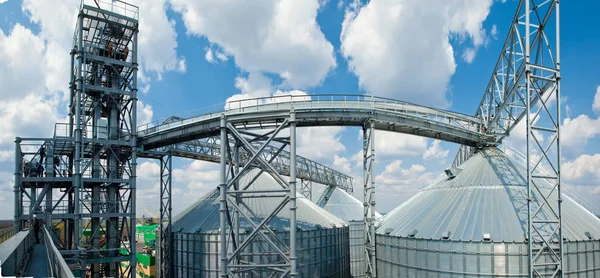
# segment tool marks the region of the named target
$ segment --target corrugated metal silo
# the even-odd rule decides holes
[[[349,242],[348,227],[345,222],[324,210],[306,198],[298,195],[297,204],[297,227],[298,267],[299,277],[348,277],[350,269],[349,264]],[[207,194],[173,220],[173,264],[172,271],[176,277],[218,277],[220,261],[219,208],[219,194],[217,189]],[[245,251],[244,260],[262,264],[276,261],[281,259],[268,244],[255,238]],[[280,198],[257,198],[245,199],[245,203],[256,213],[254,221],[259,221],[266,216],[281,202]],[[289,210],[286,206],[269,222],[269,226],[284,243],[289,242]],[[262,173],[247,190],[281,189],[280,185],[267,173]],[[255,169],[247,172],[240,180],[240,187],[247,185],[259,171]],[[242,231],[241,240],[252,231],[252,226],[241,217],[240,227]],[[258,270],[259,276],[263,276]]]
[[[364,207],[362,202],[346,192],[338,188],[335,188],[324,208],[326,210],[348,223],[349,227],[350,251],[351,270],[350,271],[352,277],[364,277],[366,272],[365,255],[365,234],[363,218],[364,220]],[[380,213],[376,213],[377,218],[381,217]]]
[[[431,185],[386,215],[376,231],[378,275],[382,277],[421,277],[510,276],[522,277],[528,274],[527,219],[526,171],[524,166],[509,158],[502,152],[494,148],[481,151],[460,166],[459,172],[452,178],[444,179]],[[569,197],[563,195],[563,205],[564,269],[565,277],[600,277],[600,220]],[[556,201],[557,193],[549,196]],[[542,208],[542,215],[547,213],[546,208]],[[545,194],[549,194],[549,190],[543,189]]]

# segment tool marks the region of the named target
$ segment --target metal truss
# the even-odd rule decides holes
[[[324,185],[337,187],[350,193],[353,191],[353,178],[322,164],[301,156],[297,156],[296,161],[297,165],[296,170],[296,175],[302,182],[301,193],[306,197],[310,198],[312,191],[312,182],[320,183]],[[160,158],[164,152],[168,152],[173,156],[193,159],[213,162],[217,163],[221,160],[220,143],[220,139],[215,137],[211,137],[204,139],[194,140],[189,142],[171,145],[164,148],[158,151],[149,151],[140,153],[138,157]],[[268,145],[260,155],[266,160],[273,158],[271,164],[277,171],[281,175],[290,176],[290,153],[279,146]],[[253,156],[242,148],[239,155],[239,166],[245,166],[251,158]],[[256,162],[251,164],[252,168],[261,166]],[[257,148],[259,143],[252,142]]]
[[[279,124],[276,129],[266,134],[253,134],[228,122],[225,116],[221,117],[220,134],[220,140],[225,143],[220,145],[220,153],[225,154],[220,156],[220,235],[221,243],[220,277],[239,277],[267,275],[269,277],[297,277],[296,262],[296,164],[296,123],[293,109],[288,118]],[[279,150],[289,146],[289,179],[282,176],[273,165],[276,157],[282,153],[277,151],[274,155],[264,156],[264,152],[268,150],[268,146],[275,141],[280,145]],[[279,263],[262,264],[258,262],[253,262],[251,254],[247,251],[253,242],[262,242],[267,244],[272,252],[280,258]],[[285,206],[289,206],[289,242],[285,242],[268,227],[269,223]],[[259,216],[246,204],[245,199],[256,197],[258,193],[263,198],[277,198],[281,200],[273,211],[269,215]],[[282,189],[253,191],[249,187],[263,171],[269,173],[281,187]],[[253,164],[262,170],[250,183],[242,187],[239,182],[239,178],[247,173]],[[252,231],[242,237],[240,227],[240,219],[244,219],[252,227]],[[242,150],[251,156],[244,165],[240,162]],[[283,128],[289,129],[289,138],[277,138]],[[229,140],[235,141],[232,145]]]
[[[137,7],[119,1],[105,2],[94,1],[94,6],[86,5],[82,2],[78,17],[71,56],[69,123],[56,125],[53,138],[17,138],[15,158],[15,227],[22,230],[26,221],[32,224],[32,215],[43,217],[56,245],[62,249],[61,253],[72,268],[89,277],[126,277],[135,274],[135,233],[137,130],[136,114],[137,92],[137,36],[138,32]]]
[[[161,202],[160,207],[160,233],[158,258],[160,263],[157,270],[159,277],[169,278],[174,276],[171,271],[173,254],[172,251],[172,201],[172,154],[168,152],[160,158],[160,198]]]
[[[472,146],[477,146],[482,139],[493,145],[496,139],[488,137],[481,132],[482,122],[480,118],[440,109],[436,109],[384,98],[360,95],[312,95],[309,100],[306,96],[286,96],[234,101],[221,105],[204,109],[204,114],[178,118],[174,117],[167,123],[150,123],[137,127],[140,135],[139,145],[146,150],[150,150],[193,140],[215,136],[218,132],[220,120],[220,115],[224,114],[228,118],[228,122],[244,126],[246,130],[265,129],[271,129],[286,118],[289,111],[293,108],[296,112],[299,127],[316,126],[354,126],[361,127],[367,121],[372,119],[375,123],[375,129],[410,134]],[[249,103],[256,103],[256,105],[246,105]]]
[[[331,186],[328,186],[323,192],[317,201],[316,204],[320,207],[324,208],[329,200],[331,196],[335,190],[335,187]]]
[[[312,201],[312,180],[304,179],[300,178],[301,184],[301,186],[300,193],[307,198]],[[353,186],[351,186],[349,191],[346,189],[347,192],[352,192],[353,190]]]
[[[376,245],[375,224],[375,162],[375,126],[374,121],[368,121],[363,127],[363,176],[364,180],[363,195],[364,214],[365,236],[365,250],[366,276],[374,278],[377,277],[376,258],[376,254],[375,249]]]
[[[563,240],[562,233],[560,168],[561,164],[560,137],[560,17],[558,0],[521,0],[519,4],[504,45],[476,114],[485,124],[482,128],[482,132],[499,144],[517,125],[524,117],[526,122],[527,145],[526,158],[527,171],[528,223],[527,235],[529,254],[529,277],[563,277]],[[462,146],[453,164],[457,166],[471,156],[476,150],[471,146]],[[491,143],[481,138],[479,147]]]

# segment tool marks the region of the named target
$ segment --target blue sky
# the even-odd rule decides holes
[[[220,103],[235,95],[242,97],[268,96],[279,90],[283,93],[298,90],[311,94],[373,94],[473,114],[492,73],[518,1],[447,1],[373,0],[368,4],[352,1],[323,0],[291,1],[220,1],[156,0],[139,2],[140,10],[141,111],[137,121],[155,120]],[[13,137],[52,136],[53,122],[65,120],[70,40],[75,24],[77,0],[43,1],[0,0],[0,87],[10,88],[0,93],[0,188],[1,219],[12,217]],[[599,1],[561,2],[562,30],[562,83],[564,134],[564,184],[593,204],[600,204],[600,138],[600,96],[595,110],[594,97],[600,94],[600,31],[594,27]],[[386,212],[395,207],[432,181],[453,159],[457,148],[454,144],[415,137],[378,132],[378,157],[377,166],[379,193],[378,211]],[[356,196],[361,195],[361,172],[356,159],[361,146],[357,127],[300,130],[300,154],[355,176]],[[177,159],[174,181],[176,190],[175,212],[179,211],[216,185],[216,164]],[[153,161],[140,160],[139,206],[154,211],[158,210],[158,165]]]

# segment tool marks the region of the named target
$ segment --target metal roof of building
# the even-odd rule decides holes
[[[364,216],[364,208],[363,203],[345,191],[338,188],[336,188],[325,205],[324,209],[343,220],[347,222],[350,221],[362,221]],[[380,218],[382,216],[376,212],[376,218]]]
[[[426,238],[439,239],[450,231],[450,240],[481,241],[484,233],[490,233],[492,241],[523,242],[526,236],[527,216],[526,168],[508,157],[501,151],[495,148],[481,151],[460,166],[455,178],[446,178],[431,185],[386,215],[381,221],[376,233],[407,237],[416,230],[415,238]],[[600,238],[600,220],[580,205],[567,196],[563,195],[563,236],[568,240],[588,240],[585,232],[590,232],[594,238]],[[549,198],[556,203],[557,194],[555,193]],[[547,208],[542,208],[542,216],[548,213]],[[542,189],[546,195],[549,189]],[[545,180],[537,183],[544,184]]]
[[[199,201],[189,207],[175,218],[173,222],[173,231],[190,233],[201,232],[215,232],[219,230],[219,191],[216,189],[203,196]],[[346,223],[342,220],[321,208],[300,194],[297,194],[297,225],[299,229],[308,230],[346,226]],[[259,219],[252,219],[256,222],[260,222],[263,218],[268,216],[283,199],[282,197],[244,198],[245,202],[253,211]],[[258,177],[247,190],[255,190],[282,189],[282,187],[275,181],[271,175],[265,172]],[[269,228],[281,231],[289,229],[289,203],[269,222]],[[240,178],[240,187],[246,186],[259,171],[257,168],[249,171]],[[245,219],[240,217],[240,227],[247,230],[251,230],[251,227]]]

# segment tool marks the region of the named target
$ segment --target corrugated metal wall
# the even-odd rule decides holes
[[[350,256],[348,227],[297,232],[298,260],[299,277],[350,277]],[[220,261],[219,249],[220,239],[219,234],[189,233],[173,233],[173,272],[175,277],[218,277]],[[259,263],[277,262],[281,258],[277,255],[272,254],[265,242],[259,241],[260,236],[247,248],[245,253],[252,253],[251,257],[247,255],[244,259]],[[289,242],[289,232],[276,232],[284,242]],[[267,276],[259,272],[260,276]]]
[[[365,261],[365,238],[364,221],[349,221],[349,228],[350,250],[350,264],[351,268],[350,272],[353,277],[365,277],[366,268]]]
[[[415,239],[383,235],[377,235],[377,269],[380,277],[478,277],[483,276],[526,277],[528,269],[527,243],[503,243],[458,241],[423,239]],[[600,240],[591,241],[565,242],[565,277],[600,277]]]

